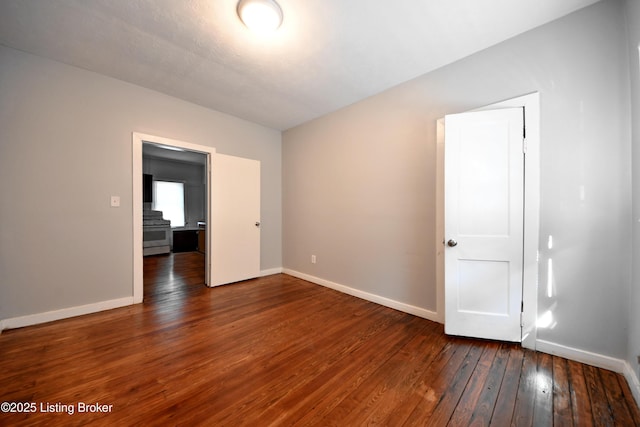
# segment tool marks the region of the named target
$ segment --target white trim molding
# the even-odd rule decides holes
[[[260,277],[263,277],[276,274],[279,274],[283,272],[283,268],[281,267],[276,267],[278,268],[274,268],[262,270],[260,272]]]
[[[619,373],[624,373],[626,361],[608,356],[570,347],[547,341],[538,339],[536,342],[536,350],[545,353],[551,354],[596,367],[610,370]]]
[[[626,380],[637,403],[640,407],[640,380],[638,376],[632,367],[629,362],[625,361],[624,371],[622,373]]]
[[[377,295],[359,290],[327,280],[296,271],[284,268],[282,272],[289,275],[308,281],[312,283],[336,290],[343,293],[353,296],[394,309],[403,312],[410,314],[436,322],[441,323],[439,315],[432,311]]]
[[[628,361],[596,353],[570,347],[547,341],[538,339],[536,342],[536,350],[541,352],[550,354],[600,368],[610,370],[623,375],[627,382],[636,401],[640,406],[640,381],[636,373]]]
[[[35,314],[0,320],[0,326],[4,329],[13,329],[69,318],[98,312],[126,306],[133,305],[134,301],[133,297],[127,297],[123,298],[110,300],[79,306],[72,307]]]
[[[444,264],[445,254],[445,233],[444,228],[445,222],[444,218],[445,208],[445,194],[444,171],[445,127],[444,118],[437,119],[436,146],[436,198],[435,202],[436,210],[435,244],[436,258],[436,309],[438,316],[438,322],[444,324],[445,320],[445,268]]]

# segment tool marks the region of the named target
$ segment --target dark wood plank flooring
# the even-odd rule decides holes
[[[197,252],[145,258],[145,303],[134,306],[5,332],[0,335],[0,401],[37,403],[36,413],[0,413],[0,425],[177,425],[246,426],[291,425],[346,426],[360,425],[407,426],[509,426],[640,426],[640,412],[623,377],[617,374],[545,354],[522,349],[518,345],[444,336],[442,325],[389,309],[282,274],[211,289],[203,285],[203,256]],[[112,405],[108,412],[78,412],[81,403]]]
[[[200,289],[204,286],[205,257],[204,254],[197,252],[183,252],[163,255],[149,256],[144,258],[143,277],[144,277],[143,292],[145,301],[148,302],[167,297],[174,298],[179,295],[187,295],[192,291]]]

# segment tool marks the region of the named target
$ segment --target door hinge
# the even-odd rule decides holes
[[[522,135],[523,139],[523,153],[525,153],[526,155],[527,150],[526,131],[526,125],[524,122],[525,116],[524,107],[523,110],[523,129],[522,127],[523,133]]]
[[[521,301],[521,305],[520,320],[520,326],[521,328],[524,327],[524,319],[523,315],[524,309],[524,303],[525,302]]]

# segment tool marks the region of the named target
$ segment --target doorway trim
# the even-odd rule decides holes
[[[132,190],[133,238],[133,304],[141,303],[144,297],[143,278],[143,189],[142,181],[143,167],[143,143],[149,143],[203,153],[207,156],[206,187],[206,197],[205,204],[207,212],[206,217],[207,227],[211,222],[211,202],[210,198],[211,178],[211,160],[216,151],[215,148],[163,137],[136,132],[132,132],[132,176],[133,186]],[[211,264],[211,252],[210,247],[211,233],[207,232],[206,236],[205,281],[210,284]]]
[[[526,136],[525,141],[525,166],[524,177],[525,181],[524,210],[523,286],[522,295],[523,300],[522,321],[522,336],[521,345],[526,348],[535,349],[537,337],[538,275],[538,253],[540,218],[540,111],[539,92],[529,94],[503,101],[473,110],[474,111],[516,107],[524,107]],[[444,137],[445,130],[443,118],[437,121],[436,164],[436,259],[437,304],[438,320],[444,323],[445,296],[444,273]]]

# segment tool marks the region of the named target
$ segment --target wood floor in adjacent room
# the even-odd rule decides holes
[[[145,258],[145,300],[143,304],[26,328],[6,331],[0,335],[0,401],[37,404],[36,414],[0,413],[0,425],[162,425],[257,426],[280,425],[355,426],[359,425],[406,426],[480,425],[515,426],[589,425],[626,426],[640,425],[640,414],[625,380],[619,374],[540,353],[524,350],[517,345],[445,336],[441,325],[281,274],[212,289],[203,286],[203,255],[196,252]],[[105,405],[106,413],[77,413],[81,403]]]

